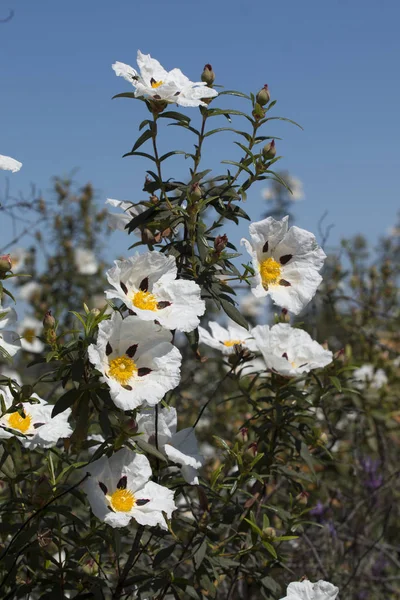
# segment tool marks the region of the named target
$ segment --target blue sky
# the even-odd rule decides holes
[[[1,117],[0,153],[15,157],[24,163],[22,171],[9,177],[12,193],[28,193],[32,182],[46,194],[52,175],[67,174],[77,167],[76,180],[81,183],[91,180],[98,192],[99,205],[108,197],[138,201],[145,198],[141,190],[147,164],[143,159],[121,158],[137,138],[137,125],[147,115],[142,103],[124,99],[110,100],[115,93],[130,90],[128,83],[114,75],[110,65],[117,60],[134,65],[137,48],[159,59],[167,69],[178,67],[193,80],[198,79],[205,62],[212,62],[219,84],[249,92],[268,82],[273,97],[279,101],[273,115],[287,116],[302,124],[304,131],[277,121],[265,133],[285,138],[277,146],[284,158],[280,164],[304,182],[306,197],[296,208],[297,224],[315,232],[322,213],[329,211],[327,222],[335,225],[329,242],[361,231],[373,242],[393,224],[399,204],[399,110],[400,85],[398,76],[400,4],[395,0],[302,0],[282,0],[275,2],[224,0],[185,1],[71,0],[67,2],[20,0],[1,1],[0,16],[6,16],[10,7],[15,11],[12,21],[0,25]],[[206,147],[205,167],[217,167],[220,160],[235,156],[231,137],[222,135]],[[251,193],[245,207],[254,221],[260,217],[263,206],[260,186]],[[176,136],[176,128],[168,128],[164,143],[191,144],[189,136]],[[111,242],[114,256],[127,248],[127,239],[120,233]],[[180,178],[184,176],[186,164],[181,157],[170,164]],[[245,231],[235,232],[230,227],[228,233],[236,243]],[[0,226],[2,241],[6,242],[8,231],[4,221]],[[2,174],[0,184],[2,190],[7,176]],[[197,120],[196,108],[188,114]],[[221,125],[228,124],[221,116]]]

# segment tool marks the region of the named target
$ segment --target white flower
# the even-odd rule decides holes
[[[287,191],[288,198],[293,201],[298,201],[304,199],[303,184],[301,180],[297,178],[287,174],[281,173],[281,176],[288,186],[292,192]],[[277,196],[282,190],[286,192],[285,188],[279,183],[275,182],[273,185],[262,190],[262,195],[265,200],[274,200]]]
[[[29,281],[29,282],[25,284],[18,288],[18,292],[19,298],[26,302],[30,302],[40,291],[42,287],[38,282],[33,281]]]
[[[322,268],[326,255],[318,245],[313,234],[303,229],[293,226],[288,231],[288,217],[284,217],[280,222],[268,216],[268,218],[251,224],[249,228],[251,242],[243,238],[242,242],[251,256],[255,273],[252,279],[252,292],[257,297],[270,295],[275,304],[297,314],[308,304],[315,294],[322,278],[318,271]]]
[[[3,170],[8,170],[14,173],[20,170],[22,166],[22,163],[10,157],[2,155],[0,155],[0,169]]]
[[[203,464],[204,460],[199,451],[197,441],[193,427],[186,428],[177,432],[177,413],[175,408],[170,407],[158,409],[157,428],[157,447],[162,452],[172,461],[180,465],[183,478],[191,485],[198,485],[198,470]],[[144,439],[150,443],[155,444],[156,428],[155,421],[156,417],[156,413],[154,409],[142,412],[137,416],[138,432],[144,434]]]
[[[387,384],[388,379],[384,370],[380,369],[375,370],[374,366],[371,364],[365,364],[353,372],[353,377],[356,382],[356,386],[362,389],[368,387],[370,387],[377,390]]]
[[[175,257],[167,256],[160,252],[148,252],[142,255],[138,254],[126,260],[115,261],[116,266],[107,272],[108,281],[116,290],[106,290],[106,298],[118,298],[142,320],[151,321],[157,320],[166,329],[189,332],[195,329],[199,323],[199,317],[205,313],[205,303],[201,298],[201,289],[194,281],[181,279],[177,280],[177,270]]]
[[[37,337],[42,333],[43,327],[42,323],[36,319],[26,316],[17,328],[20,338],[21,342],[21,346],[25,351],[35,353],[41,353],[45,346],[43,342]]]
[[[122,76],[135,87],[135,97],[148,97],[156,100],[174,103],[186,107],[207,106],[202,100],[204,98],[212,98],[218,95],[217,91],[208,87],[204,82],[191,82],[178,68],[168,72],[162,67],[158,61],[154,59],[149,55],[144,55],[138,49],[137,58],[137,63],[140,70],[140,74],[129,65],[119,62],[114,63],[112,67],[117,76]]]
[[[97,273],[99,266],[93,251],[85,248],[78,247],[74,251],[74,259],[75,265],[79,273],[85,275],[92,275]]]
[[[29,253],[23,248],[16,248],[11,252],[12,272],[15,273],[21,272],[26,266],[26,261],[29,255]]]
[[[140,525],[159,526],[164,529],[168,529],[162,512],[166,513],[169,519],[176,508],[173,497],[173,492],[165,487],[149,481],[152,473],[149,461],[144,455],[137,454],[129,449],[125,448],[113,454],[110,458],[103,456],[86,467],[91,476],[84,482],[83,487],[88,497],[92,510],[96,517],[113,527],[125,527],[133,517]]]
[[[269,328],[268,325],[260,325],[253,328],[251,332],[259,349],[262,354],[268,368],[286,376],[297,376],[310,371],[310,370],[323,367],[331,363],[333,359],[332,352],[324,349],[322,346],[312,339],[308,333],[303,330],[293,328],[288,324],[281,323]]]
[[[114,213],[108,212],[108,224],[111,229],[124,231],[128,233],[128,230],[124,227],[135,217],[147,210],[147,207],[141,204],[137,204],[127,201],[121,201],[114,199],[107,199],[105,203],[115,207],[121,209],[122,213]],[[140,229],[136,228],[133,233],[140,236]]]
[[[220,350],[224,355],[233,354],[235,351],[235,347],[240,346],[247,348],[251,351],[257,350],[252,333],[237,324],[229,324],[226,329],[216,322],[210,321],[208,324],[211,331],[211,335],[207,330],[200,326],[199,328],[199,341],[215,349]]]
[[[13,357],[21,348],[21,343],[18,335],[15,331],[7,329],[17,321],[17,316],[16,311],[12,308],[3,308],[0,302],[0,357],[2,354],[1,350],[5,350],[6,356]]]
[[[178,349],[171,344],[172,337],[171,333],[153,322],[142,321],[136,316],[128,316],[124,320],[118,312],[114,312],[111,319],[100,323],[97,343],[88,347],[89,358],[93,365],[103,374],[101,381],[106,382],[110,389],[110,394],[115,404],[123,410],[132,410],[145,402],[149,405],[154,405],[161,401],[166,392],[174,388],[179,384],[180,376],[181,355]]]
[[[287,595],[280,600],[335,600],[339,592],[339,588],[328,582],[321,580],[316,583],[312,583],[307,580],[300,582],[293,582],[289,584],[286,591]]]
[[[0,439],[5,439],[17,436],[24,448],[31,450],[35,449],[36,447],[47,448],[54,446],[60,438],[67,438],[72,434],[72,430],[68,422],[68,419],[71,413],[70,408],[52,418],[51,415],[54,405],[48,404],[36,394],[32,394],[31,398],[35,400],[35,404],[24,402],[18,405],[19,410],[3,415],[0,419]],[[0,393],[3,397],[7,410],[13,403],[14,398],[9,388],[1,387]]]
[[[248,293],[243,296],[240,300],[240,308],[242,315],[250,317],[257,318],[260,314],[264,305],[264,302],[262,298],[255,297],[252,293]]]

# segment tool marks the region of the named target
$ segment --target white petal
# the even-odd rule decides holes
[[[14,173],[20,170],[22,166],[22,163],[10,157],[6,156],[0,155],[0,169],[3,170],[8,170]]]
[[[158,525],[164,529],[168,529],[161,511],[166,513],[169,519],[176,508],[174,501],[174,495],[172,491],[165,487],[149,481],[142,489],[137,491],[137,499],[149,499],[150,501],[142,506],[135,505],[131,512],[132,515],[139,524],[153,526]]]
[[[121,76],[129,82],[135,86],[135,79],[138,75],[137,71],[130,66],[124,63],[119,62],[115,62],[112,66],[114,71],[117,76]]]

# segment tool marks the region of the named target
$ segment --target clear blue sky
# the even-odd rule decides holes
[[[399,204],[399,109],[400,3],[396,0],[281,0],[276,2],[235,0],[171,1],[41,0],[3,0],[0,4],[0,19],[11,7],[15,13],[12,20],[0,25],[1,115],[0,153],[10,155],[25,163],[20,173],[9,177],[13,192],[27,192],[33,182],[45,193],[52,175],[67,174],[78,166],[77,180],[82,183],[91,180],[98,191],[99,204],[108,197],[138,201],[144,198],[141,189],[147,164],[143,159],[121,158],[137,138],[137,125],[146,115],[143,104],[126,99],[110,100],[115,93],[130,90],[128,83],[114,75],[110,65],[117,60],[134,65],[137,48],[159,59],[166,68],[180,67],[191,79],[197,79],[206,61],[212,63],[220,84],[248,92],[268,83],[273,97],[279,101],[274,114],[290,117],[302,124],[305,132],[277,121],[268,131],[285,139],[277,146],[285,158],[280,165],[304,181],[306,199],[297,207],[298,225],[315,232],[319,218],[328,209],[328,222],[335,223],[330,242],[361,231],[373,242],[393,224]],[[205,148],[209,152],[206,166],[217,166],[218,160],[233,157],[232,139],[221,136],[219,142]],[[250,196],[245,209],[257,220],[263,207],[259,187]],[[127,247],[126,238],[121,234],[115,238],[114,253]],[[171,163],[181,176],[184,159]],[[176,143],[190,142],[189,137],[179,137]],[[8,233],[0,223],[3,241]],[[7,176],[0,173],[2,190]],[[191,109],[190,115],[197,119],[196,109]],[[237,242],[244,231],[234,234]]]

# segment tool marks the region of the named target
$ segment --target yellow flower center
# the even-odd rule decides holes
[[[11,428],[16,429],[24,433],[28,430],[31,424],[31,416],[25,413],[25,417],[23,417],[17,412],[12,412],[8,417],[8,422]]]
[[[240,340],[227,340],[229,341],[224,341],[223,344],[227,347],[231,347],[237,345],[241,345],[243,342]]]
[[[151,82],[151,86],[153,89],[157,89],[159,87],[163,84],[163,81],[158,81],[152,80]]]
[[[132,509],[136,502],[134,495],[130,490],[124,489],[117,489],[109,498],[111,506],[115,511],[124,512],[128,512]]]
[[[280,277],[281,273],[281,265],[271,257],[261,262],[260,267],[260,272],[262,280],[263,285],[269,286],[267,285],[271,284],[275,284]]]
[[[36,336],[36,332],[35,329],[31,328],[26,328],[23,333],[23,337],[28,343],[32,344]]]
[[[122,355],[111,360],[109,364],[109,368],[108,375],[118,381],[121,385],[125,385],[129,381],[133,375],[137,373],[137,368],[135,363],[132,359],[125,355]]]
[[[157,309],[157,300],[154,294],[146,291],[139,291],[134,294],[132,301],[134,305],[138,308],[143,310],[147,310],[156,311]]]

